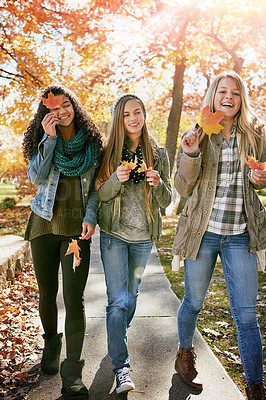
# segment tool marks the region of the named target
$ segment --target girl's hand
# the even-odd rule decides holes
[[[182,139],[180,144],[182,148],[185,153],[190,154],[194,153],[199,150],[198,141],[198,131],[192,130],[190,130]]]
[[[117,177],[120,182],[124,182],[128,180],[131,171],[131,167],[129,166],[125,166],[121,165],[117,168],[116,173]]]
[[[146,173],[146,179],[150,186],[157,187],[159,185],[160,179],[160,175],[158,171],[154,170],[148,170]]]
[[[251,169],[250,172],[250,179],[252,183],[257,184],[262,184],[266,182],[266,169],[262,170],[255,169]]]
[[[90,239],[90,237],[94,234],[95,230],[95,229],[92,224],[88,223],[83,223],[82,226],[82,232],[80,237],[79,238],[79,239],[86,240]]]
[[[59,122],[59,120],[53,113],[50,113],[46,114],[41,123],[45,133],[49,136],[51,137],[55,137],[56,135],[56,126]]]

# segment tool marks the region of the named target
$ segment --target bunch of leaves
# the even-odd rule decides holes
[[[221,264],[218,262],[214,271],[210,287],[206,297],[204,306],[199,316],[197,326],[198,329],[214,353],[218,358],[234,382],[243,393],[246,383],[244,374],[239,355],[237,331],[231,313],[227,290]],[[173,258],[172,251],[175,229],[178,217],[176,216],[163,216],[163,233],[160,239],[156,244],[162,266],[170,282],[172,290],[182,302],[185,287],[184,278],[184,267],[177,272],[172,271],[171,263]],[[265,279],[262,272],[259,272],[259,281],[257,303],[257,313],[264,347],[266,343],[266,308]],[[266,354],[264,354],[264,380],[266,377]]]
[[[33,320],[38,321],[38,291],[32,264],[28,262],[25,266],[22,272],[16,275],[14,280],[1,292],[0,299],[0,386],[0,397],[4,397],[11,392],[15,391],[26,383],[32,383],[38,379],[35,374],[27,372],[32,364],[36,364],[40,351],[40,345],[36,339],[39,335],[39,327],[36,321],[35,325]]]
[[[5,197],[0,203],[0,209],[13,209],[15,206],[17,202],[15,198],[13,197]]]
[[[1,210],[0,215],[0,235],[13,234],[23,236],[24,234],[28,218],[31,211],[30,206],[16,206],[12,209]]]

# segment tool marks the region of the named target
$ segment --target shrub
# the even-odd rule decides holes
[[[0,208],[3,209],[13,209],[15,206],[17,202],[15,198],[11,197],[7,197],[3,199],[0,203]]]

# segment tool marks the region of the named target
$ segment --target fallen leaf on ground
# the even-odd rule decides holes
[[[39,342],[39,327],[36,322],[39,320],[38,305],[38,290],[32,263],[26,263],[22,272],[17,274],[14,280],[7,282],[7,286],[1,291],[0,298],[1,307],[0,320],[0,398],[8,393],[15,391],[25,383],[32,374],[25,371],[26,365],[35,363],[38,359],[41,348]],[[40,375],[37,371],[33,375]]]
[[[223,334],[220,332],[218,332],[212,329],[208,328],[204,328],[203,331],[206,335],[211,337],[218,338],[223,337]]]

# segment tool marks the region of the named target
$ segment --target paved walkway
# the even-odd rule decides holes
[[[83,380],[89,390],[90,400],[126,399],[131,400],[176,400],[195,399],[202,400],[240,400],[244,398],[236,386],[229,377],[220,363],[211,351],[198,331],[195,337],[195,350],[197,354],[197,369],[205,387],[202,392],[194,392],[185,386],[174,369],[174,364],[178,343],[176,315],[180,303],[172,291],[160,263],[157,252],[154,247],[140,287],[140,292],[136,314],[129,330],[128,340],[131,359],[131,376],[136,386],[135,390],[130,392],[126,395],[116,395],[111,362],[107,353],[105,315],[106,298],[104,276],[99,253],[99,233],[96,232],[92,246],[92,254],[90,274],[85,294],[87,323],[83,354],[85,365],[83,373]],[[60,400],[61,381],[59,375],[51,377],[42,375],[40,384],[37,388],[33,388],[27,396],[27,400]],[[59,301],[60,328],[63,332],[64,310],[61,291]],[[61,358],[65,356],[65,347]]]

